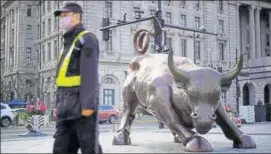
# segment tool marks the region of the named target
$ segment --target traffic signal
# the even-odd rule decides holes
[[[109,39],[109,29],[106,29],[102,31],[103,35],[103,40],[108,41]],[[110,25],[110,21],[109,18],[103,18],[103,21],[102,26],[105,27]]]

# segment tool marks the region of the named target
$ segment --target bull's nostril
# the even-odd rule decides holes
[[[193,112],[191,115],[192,118],[198,118],[199,116],[200,115],[196,112]]]
[[[212,114],[212,119],[216,120],[215,119],[217,118],[216,114]]]

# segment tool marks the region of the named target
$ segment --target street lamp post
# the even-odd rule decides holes
[[[237,113],[239,116],[239,103],[240,91],[239,87],[238,74],[236,77],[236,107]],[[236,48],[236,63],[237,65],[238,57],[238,51]]]
[[[196,63],[196,59],[195,54],[196,56],[196,52],[195,48],[196,50],[195,45],[195,40],[196,42],[195,35],[195,31],[193,31],[193,45],[194,53],[193,51],[194,57],[193,55],[194,59],[193,57],[194,63]]]

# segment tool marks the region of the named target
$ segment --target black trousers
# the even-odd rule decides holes
[[[87,117],[81,117],[77,119],[73,120],[62,120],[57,121],[56,126],[56,132],[54,136],[55,139],[53,147],[53,154],[77,154],[80,147],[82,154],[94,154],[95,152],[96,130],[96,114],[91,115],[93,116]],[[99,153],[102,153],[102,150],[100,144],[99,147]],[[98,143],[98,138],[97,141]]]

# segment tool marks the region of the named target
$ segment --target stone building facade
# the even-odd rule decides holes
[[[35,89],[35,84],[37,79],[35,76],[37,70],[36,65],[37,58],[36,51],[37,46],[36,42],[37,38],[37,21],[38,19],[36,15],[37,13],[37,3],[34,1],[1,1],[1,66],[1,92],[8,94],[0,101],[5,101],[13,98],[24,99],[26,93],[27,94],[34,93]]]
[[[167,24],[178,25],[189,28],[198,29],[202,27],[209,32],[216,33],[216,36],[199,33],[195,33],[183,30],[179,30],[165,27],[167,34],[167,45],[172,46],[175,54],[181,56],[186,56],[194,60],[198,65],[216,68],[222,68],[222,71],[227,71],[235,65],[237,55],[243,52],[245,59],[244,71],[247,71],[247,76],[238,76],[238,83],[235,79],[227,92],[222,94],[222,100],[224,104],[231,104],[233,108],[237,108],[236,99],[238,88],[240,93],[239,102],[239,108],[247,105],[252,106],[256,105],[259,100],[266,104],[270,103],[271,65],[270,49],[271,43],[271,16],[270,12],[271,8],[271,3],[268,1],[225,1],[221,0],[211,1],[192,1],[182,0],[180,1],[162,1],[163,18]],[[126,70],[129,62],[135,55],[135,51],[132,44],[132,37],[135,30],[140,27],[152,28],[151,22],[147,21],[140,23],[119,27],[111,30],[109,42],[102,39],[102,33],[99,29],[102,25],[103,19],[108,18],[111,24],[116,24],[119,20],[123,20],[123,16],[126,12],[126,21],[131,21],[141,17],[143,18],[154,14],[157,8],[157,1],[75,1],[83,6],[84,13],[83,20],[85,27],[97,35],[100,45],[100,66],[99,70],[100,80],[100,104],[111,104],[121,109],[122,100],[121,95],[121,90],[125,75],[124,71]],[[40,60],[35,64],[40,66],[38,79],[39,83],[35,91],[41,95],[45,101],[53,103],[56,88],[54,83],[56,60],[57,55],[62,43],[61,36],[61,32],[58,28],[58,19],[53,16],[53,11],[64,4],[66,1],[40,1],[37,6],[38,14],[38,23],[31,22],[39,27],[37,44],[38,48],[37,54]],[[153,39],[149,48],[149,52],[154,52]],[[139,15],[138,10],[145,12]],[[239,88],[235,87],[237,82]]]

